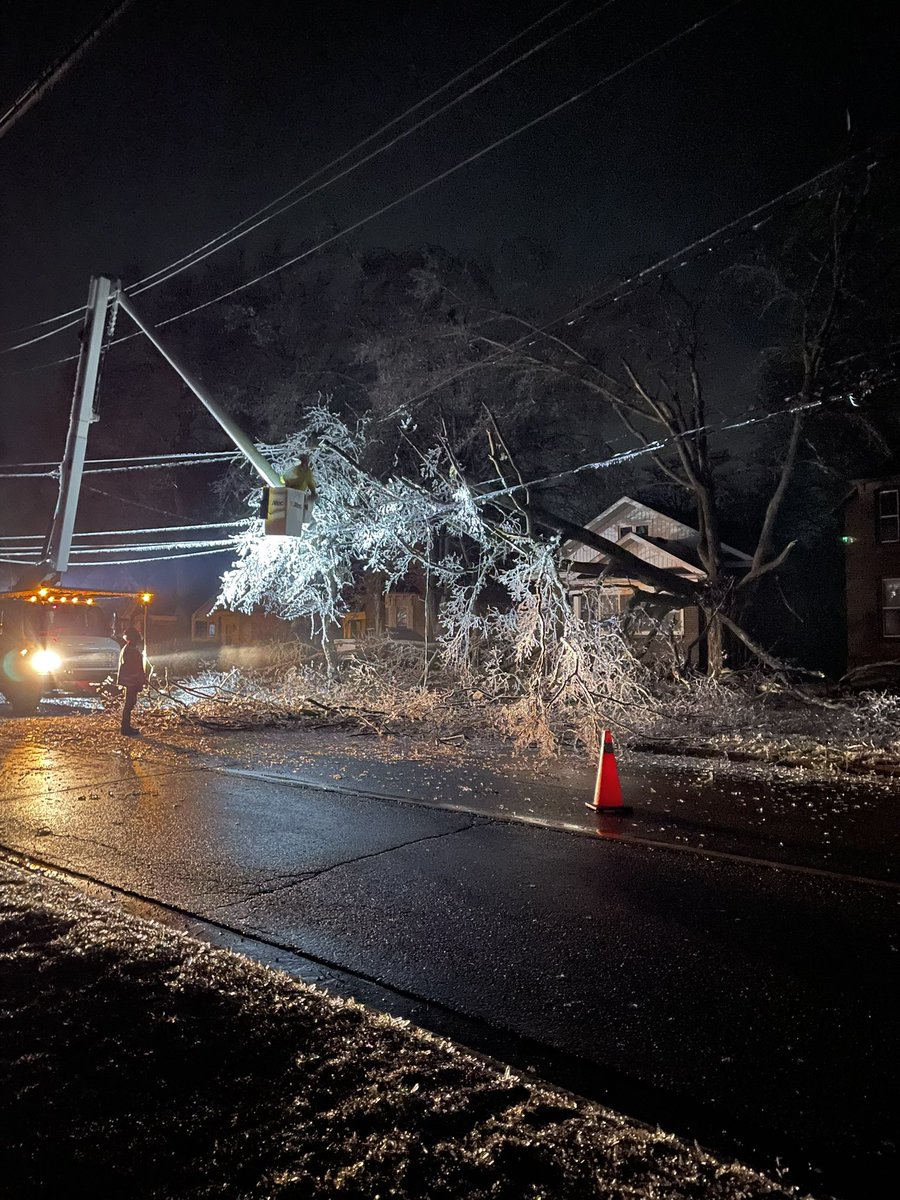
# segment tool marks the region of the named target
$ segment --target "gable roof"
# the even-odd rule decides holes
[[[650,562],[664,570],[669,570],[681,577],[694,581],[702,579],[705,572],[690,549],[676,542],[667,543],[662,539],[645,538],[632,532],[618,540],[618,544],[645,561]],[[632,579],[626,566],[611,563],[601,580],[596,575],[584,576],[596,585],[611,586]],[[572,579],[580,579],[579,563],[573,560],[568,567],[567,574]],[[605,556],[599,553],[595,558],[581,561],[594,563],[605,560]]]
[[[671,569],[700,579],[705,572],[695,551],[682,543],[665,539],[647,537],[631,532],[618,540],[618,544],[629,550],[638,557],[646,559],[649,552],[657,551],[655,558],[663,557],[663,561],[656,564],[666,569]]]
[[[640,553],[640,546],[629,547],[641,557],[646,557],[646,551],[669,553],[693,574],[702,569],[693,547],[699,540],[699,530],[664,512],[626,495],[621,497],[584,526],[595,534],[612,525],[627,524],[647,524],[646,514],[666,522],[675,536],[671,538],[661,538],[630,533],[614,540],[623,546],[629,538],[635,537],[643,544],[644,554]],[[723,542],[721,547],[734,567],[752,562],[751,556]],[[563,555],[572,553],[574,548],[582,544],[570,538],[561,545]],[[602,553],[583,546],[592,553],[581,561],[596,561],[604,557]],[[687,560],[683,557],[686,552],[690,552]]]

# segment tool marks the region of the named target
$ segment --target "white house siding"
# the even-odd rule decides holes
[[[603,514],[603,523],[599,524],[597,519],[588,523],[587,528],[608,540],[615,542],[620,540],[619,530],[624,526],[647,526],[647,537],[671,541],[680,541],[689,545],[697,544],[699,536],[696,530],[648,507],[635,504],[623,506],[615,512]],[[589,547],[570,542],[563,547],[565,556],[575,562],[592,562],[601,557],[599,552]],[[671,561],[661,551],[651,555],[645,551],[641,557],[656,566],[671,566]]]
[[[613,541],[619,540],[619,529],[623,526],[647,526],[647,537],[690,543],[698,538],[697,532],[672,519],[646,509],[637,509],[618,519],[601,530],[597,530],[601,536]]]
[[[674,565],[672,556],[666,552],[655,547],[646,549],[642,547],[638,557],[652,565],[663,568],[672,568]],[[636,547],[633,552],[636,552]]]

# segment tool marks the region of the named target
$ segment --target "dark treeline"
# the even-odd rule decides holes
[[[378,474],[416,469],[416,451],[442,439],[472,482],[493,476],[488,429],[497,428],[524,480],[561,476],[530,490],[531,501],[575,524],[584,523],[623,493],[664,509],[700,528],[712,657],[719,651],[719,616],[737,622],[777,656],[834,672],[841,668],[841,506],[853,479],[895,467],[898,430],[894,354],[900,349],[898,171],[892,159],[858,172],[678,271],[652,279],[618,299],[586,304],[564,320],[587,297],[559,295],[550,251],[527,241],[504,245],[490,261],[451,253],[437,246],[398,251],[363,249],[343,239],[246,291],[166,328],[164,338],[255,438],[270,441],[297,430],[307,403],[324,394],[342,415],[375,416],[382,434],[369,467]],[[104,371],[102,419],[91,434],[90,456],[225,447],[224,436],[148,344],[137,338],[111,351]],[[87,483],[122,500],[85,490],[79,524],[82,529],[138,526],[245,514],[249,475],[222,487],[220,468],[90,478]],[[258,261],[204,267],[147,296],[144,312],[160,320],[298,252],[276,244]],[[754,556],[748,579],[739,587],[720,570],[723,540]],[[156,574],[180,590],[208,587],[192,565],[160,564]],[[35,500],[20,493],[5,506],[4,530],[34,525]],[[633,449],[641,453],[621,464],[571,475],[574,468]],[[55,419],[64,426],[70,398],[60,388]],[[404,429],[394,412],[407,406],[414,422]],[[596,294],[616,281],[597,280]]]

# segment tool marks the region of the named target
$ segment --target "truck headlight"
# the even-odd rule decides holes
[[[29,660],[34,671],[43,675],[52,673],[59,669],[62,664],[62,660],[58,654],[51,650],[42,649],[35,652]]]

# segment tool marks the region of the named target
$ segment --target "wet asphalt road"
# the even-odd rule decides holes
[[[0,842],[6,848],[292,948],[572,1055],[598,1076],[663,1097],[665,1111],[702,1114],[701,1127],[746,1157],[820,1171],[821,1189],[859,1197],[881,1194],[878,1178],[896,1169],[898,898],[895,888],[614,841],[509,819],[508,813],[454,811],[214,771],[152,739],[55,749],[32,738],[6,747],[0,795]]]

